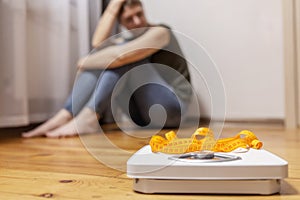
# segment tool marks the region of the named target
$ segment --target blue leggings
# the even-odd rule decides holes
[[[160,123],[161,117],[164,116],[165,122],[162,126],[166,128],[179,127],[183,113],[186,109],[188,102],[182,100],[174,93],[173,89],[160,75],[152,64],[148,62],[148,58],[140,61],[117,68],[104,70],[98,69],[81,71],[77,78],[72,91],[65,104],[64,108],[75,116],[81,111],[83,107],[88,107],[98,113],[103,121],[112,116],[112,107],[118,105],[131,119],[135,123],[140,126],[155,125],[161,126]],[[154,105],[161,105],[156,107],[151,107]],[[160,107],[160,106],[164,107],[164,112]],[[141,66],[143,68],[135,68]],[[132,73],[126,73],[130,71]]]

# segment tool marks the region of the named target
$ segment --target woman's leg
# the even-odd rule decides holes
[[[128,80],[128,85],[132,93],[130,100],[120,96],[119,101],[122,105],[122,109],[128,114],[137,125],[145,127],[173,128],[179,126],[188,103],[182,100],[175,94],[174,90],[161,76],[156,70],[152,64],[145,64],[145,65],[134,71],[134,73],[130,74]],[[129,107],[128,104],[128,100],[129,102]]]
[[[122,76],[124,74],[136,66],[145,62],[142,61],[134,63],[118,68],[112,69],[108,69],[102,72],[99,78],[98,84],[94,90],[88,101],[84,106],[76,117],[65,125],[47,133],[46,135],[49,137],[60,137],[69,136],[86,133],[95,132],[99,131],[99,126],[98,122],[101,118],[105,117],[104,114],[110,106],[112,93],[116,84]],[[73,99],[73,104],[75,103]],[[83,104],[77,103],[79,105]]]
[[[130,100],[129,107],[129,112],[132,120],[140,126],[146,126],[150,128],[174,128],[179,127],[181,120],[183,114],[181,110],[182,103],[176,96],[175,94],[164,86],[157,84],[152,83],[143,86],[136,90]]]
[[[97,70],[99,69],[95,70],[87,70],[80,72],[77,79],[76,80],[73,87],[72,92],[69,96],[65,104],[64,108],[70,112],[73,116],[77,116],[78,114],[90,99],[97,85],[98,80],[103,70]]]
[[[102,70],[87,70],[80,72],[73,87],[72,92],[66,100],[64,108],[60,110],[57,114],[36,128],[28,132],[22,134],[23,137],[32,137],[41,135],[45,135],[47,132],[55,129],[65,124],[71,120],[73,116],[77,115],[89,99],[94,90],[97,83],[98,77]]]

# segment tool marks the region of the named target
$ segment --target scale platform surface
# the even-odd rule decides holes
[[[177,155],[160,153],[153,153],[150,146],[147,145],[135,153],[127,162],[127,176],[133,179],[133,189],[138,192],[145,193],[201,193],[224,194],[257,194],[268,195],[280,192],[281,181],[288,176],[288,163],[279,157],[263,149],[258,150],[252,149],[243,153],[215,153],[214,158],[196,159],[190,159],[187,155],[194,155],[192,154]]]

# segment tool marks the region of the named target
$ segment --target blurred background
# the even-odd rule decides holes
[[[241,122],[250,122],[277,123],[288,128],[297,127],[300,123],[299,112],[299,95],[300,84],[298,79],[300,71],[300,0],[216,0],[143,0],[147,16],[150,22],[167,24],[173,29],[199,46],[204,48],[222,78],[226,96],[226,121]],[[16,127],[44,121],[54,114],[61,107],[73,84],[75,76],[77,60],[91,51],[90,41],[98,20],[108,1],[102,0],[0,0],[0,127]],[[190,66],[192,81],[201,104],[201,117],[209,118],[211,114],[211,99],[204,80],[197,75],[196,71],[202,68],[201,60],[196,66]],[[197,58],[197,51],[187,46],[184,40],[179,39],[187,59]],[[205,79],[214,79],[215,75],[205,74]],[[223,113],[219,113],[220,119]]]

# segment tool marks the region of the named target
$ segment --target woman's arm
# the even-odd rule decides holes
[[[78,65],[80,69],[110,68],[115,68],[120,67],[127,64],[135,62],[150,56],[161,49],[170,42],[170,33],[168,29],[164,27],[158,26],[160,27],[152,27],[148,30],[141,36],[123,45],[113,46],[108,47],[93,54],[84,58],[79,61]]]
[[[111,0],[104,12],[102,16],[99,21],[95,31],[93,35],[92,42],[92,44],[93,48],[97,48],[103,41],[109,37],[113,28],[115,22],[116,22],[120,9],[122,5],[125,0]]]

